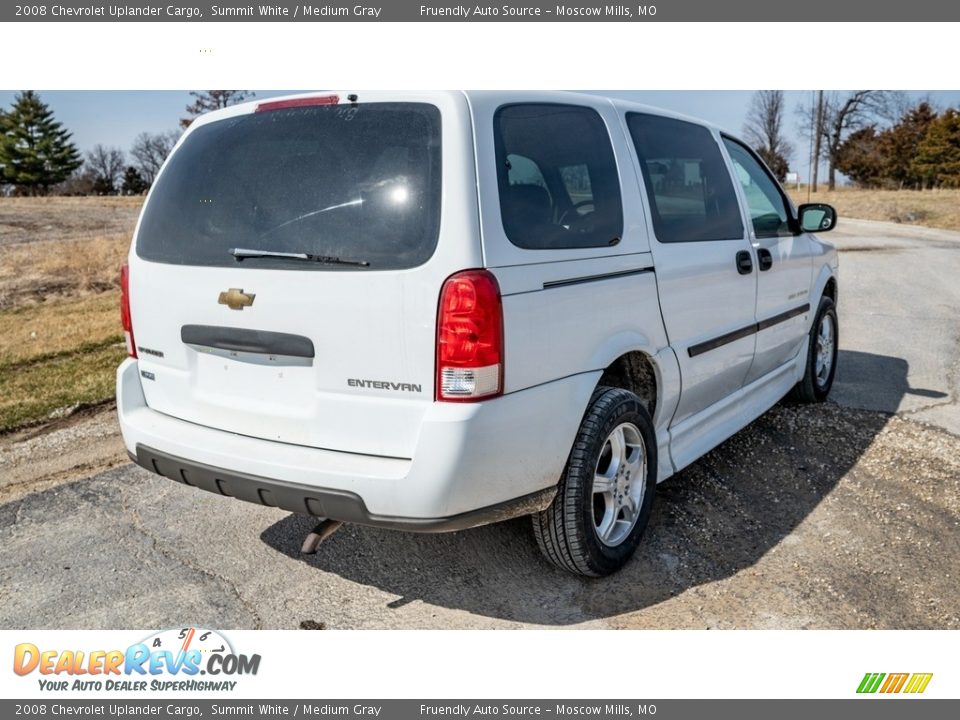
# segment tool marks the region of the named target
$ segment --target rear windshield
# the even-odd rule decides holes
[[[340,270],[403,269],[423,264],[434,252],[439,234],[441,187],[440,112],[435,106],[418,103],[372,103],[360,105],[311,106],[254,113],[210,123],[190,132],[162,172],[144,211],[137,239],[137,254],[144,259],[173,264],[238,267]],[[309,254],[311,261],[249,257],[239,262],[232,253],[234,249]],[[328,259],[338,258],[347,264],[332,264]]]

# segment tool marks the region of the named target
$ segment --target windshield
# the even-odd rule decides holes
[[[137,240],[137,253],[144,259],[174,264],[354,271],[409,268],[422,264],[432,255],[438,240],[441,196],[440,113],[435,106],[418,103],[373,103],[361,105],[309,106],[242,115],[201,126],[188,135],[162,172],[143,213]],[[248,257],[239,262],[230,250],[238,248],[329,257],[357,263],[329,264],[272,257]]]

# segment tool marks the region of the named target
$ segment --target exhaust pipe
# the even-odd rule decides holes
[[[327,519],[322,519],[310,533],[306,537],[303,542],[301,549],[301,554],[312,554],[316,553],[318,546],[336,532],[343,524],[344,522]]]

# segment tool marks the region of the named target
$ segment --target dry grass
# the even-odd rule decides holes
[[[845,217],[892,222],[953,230],[960,230],[960,189],[922,191],[902,190],[866,190],[841,188],[831,192],[824,190],[811,194],[809,201],[805,187],[799,190],[789,189],[795,203],[824,202],[835,206],[841,218]]]
[[[0,198],[0,310],[31,303],[104,291],[117,286],[119,268],[126,256],[143,198],[104,197],[100,198]]]
[[[54,300],[107,291],[118,287],[119,269],[126,258],[130,242],[130,235],[125,233],[78,239],[46,240],[9,246],[0,251],[0,310]]]
[[[0,312],[0,432],[67,414],[79,407],[108,400],[114,397],[114,372],[125,355],[118,311],[119,294],[116,290],[89,296],[42,303]]]
[[[58,302],[38,304],[0,312],[0,372],[9,371],[9,368],[69,354],[86,352],[122,342],[122,333],[119,316],[119,292],[110,292]]]
[[[126,257],[141,198],[0,198],[0,432],[66,414],[80,406],[100,402],[114,397],[114,372],[125,354],[119,317],[118,271]]]
[[[143,197],[42,197],[38,198],[0,198],[0,246],[48,240],[88,239],[96,236],[126,233],[129,240],[143,201]]]
[[[0,368],[0,432],[44,420],[63,416],[82,406],[101,402],[115,396],[115,370],[126,354],[125,348],[117,343],[91,351],[83,351],[39,361],[10,370]]]

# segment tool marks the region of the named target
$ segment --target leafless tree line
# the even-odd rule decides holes
[[[821,162],[827,163],[827,184],[829,191],[836,188],[838,164],[845,140],[854,132],[873,125],[896,122],[909,109],[909,100],[904,93],[896,91],[872,90],[857,90],[846,92],[816,91],[809,108],[799,108],[799,126],[802,134],[811,139],[811,190],[816,192],[819,180],[819,169]]]
[[[156,133],[142,132],[136,137],[128,153],[121,148],[97,144],[85,156],[83,166],[56,189],[65,194],[93,194],[100,195],[121,194],[134,195],[143,193],[152,185],[163,163],[180,137],[182,129]],[[180,127],[186,129],[197,116],[206,112],[227,107],[252,97],[253,92],[238,90],[210,90],[190,93],[193,100],[186,108],[188,116],[180,120]]]
[[[864,128],[879,124],[890,124],[901,118],[909,108],[909,100],[903,92],[875,90],[857,90],[848,92],[832,91],[818,91],[814,93],[809,106],[797,108],[800,134],[810,139],[811,189],[816,192],[821,162],[827,165],[827,187],[832,190],[836,188],[839,162],[845,140],[852,134]],[[794,149],[785,136],[786,106],[784,91],[779,90],[762,90],[753,94],[744,125],[745,138],[779,178],[783,180],[787,172]]]

